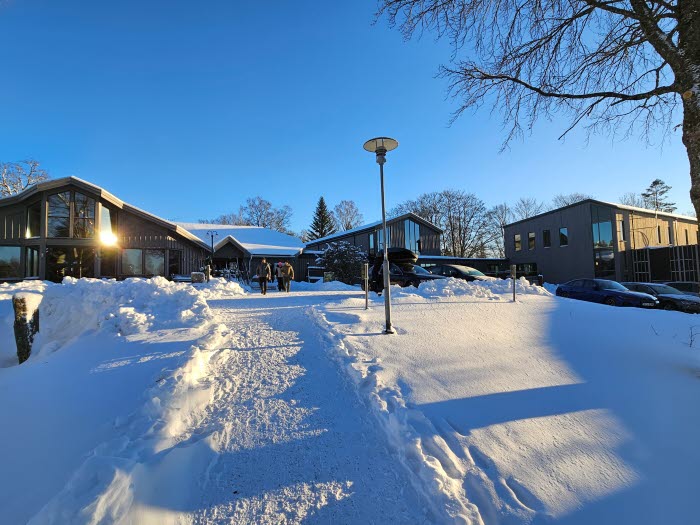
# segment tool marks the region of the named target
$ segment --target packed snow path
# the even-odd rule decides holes
[[[323,350],[318,329],[307,317],[305,304],[321,298],[271,293],[267,297],[251,296],[242,299],[209,301],[219,319],[232,330],[226,346],[215,353],[210,363],[213,396],[205,417],[196,432],[209,434],[209,445],[216,454],[215,459],[202,471],[196,473],[200,494],[191,518],[194,523],[418,523],[432,521],[421,498],[413,489],[406,473],[392,458],[383,436],[337,366]]]

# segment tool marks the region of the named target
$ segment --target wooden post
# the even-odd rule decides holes
[[[39,329],[39,305],[43,296],[38,294],[30,293],[18,293],[13,296],[12,301],[15,315],[14,326],[14,330],[18,359],[20,364],[27,360],[30,356],[34,338]]]

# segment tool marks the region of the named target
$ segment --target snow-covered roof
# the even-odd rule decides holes
[[[271,229],[253,226],[241,226],[199,223],[184,223],[178,222],[179,226],[190,232],[210,246],[211,238],[206,231],[216,231],[218,235],[214,237],[214,249],[217,250],[227,243],[232,242],[252,255],[265,256],[296,256],[303,250],[304,244],[300,239]]]

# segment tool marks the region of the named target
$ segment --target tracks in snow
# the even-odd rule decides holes
[[[309,322],[298,296],[271,295],[265,298],[251,298],[211,302],[222,322],[228,326],[231,334],[225,347],[216,351],[209,362],[212,385],[212,397],[197,433],[203,433],[213,453],[212,460],[196,477],[201,497],[190,517],[195,524],[230,523],[422,523],[432,521],[425,505],[387,449],[384,438],[335,365],[324,352],[315,325]]]

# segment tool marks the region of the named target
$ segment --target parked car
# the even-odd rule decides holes
[[[667,310],[676,310],[691,313],[700,313],[700,297],[688,294],[675,288],[665,284],[651,283],[621,283],[627,288],[633,291],[640,292],[652,295],[658,299],[660,308]]]
[[[432,274],[423,268],[415,264],[418,256],[409,250],[397,248],[389,248],[390,276],[390,283],[399,285],[403,287],[410,286],[419,286],[420,283],[438,279],[444,279],[445,277]],[[383,254],[379,254],[374,260],[369,271],[369,289],[374,292],[381,293],[384,287],[383,280]]]
[[[601,303],[612,306],[631,306],[647,308],[656,308],[659,304],[659,300],[649,294],[632,291],[619,283],[614,281],[602,279],[576,279],[563,284],[559,285],[555,292],[557,296],[593,302]]]
[[[444,265],[439,265],[429,268],[429,272],[436,275],[447,277],[451,277],[465,280],[470,282],[475,281],[497,280],[493,277],[487,276],[478,270],[470,267],[461,265],[446,264]]]
[[[698,296],[700,297],[700,283],[692,281],[680,281],[678,282],[669,282],[663,283],[683,292],[687,294]]]

